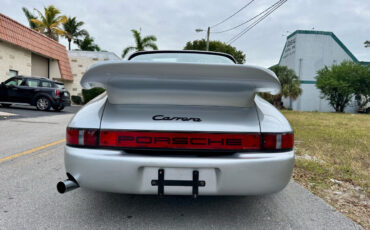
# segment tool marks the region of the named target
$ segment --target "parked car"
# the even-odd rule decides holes
[[[47,111],[52,107],[54,110],[59,111],[63,110],[65,106],[70,106],[71,102],[69,92],[64,88],[64,84],[60,82],[50,80],[46,78],[34,77],[17,76],[9,79],[1,84],[0,89],[0,102],[2,106],[7,107],[11,106],[11,104],[29,104],[35,106],[38,110]]]
[[[357,95],[355,98],[357,102],[358,110],[359,113],[366,113],[370,114],[370,102],[369,102],[367,97],[363,95]]]
[[[234,58],[224,53],[193,51],[146,51],[136,53],[130,56],[129,61],[112,61],[96,64],[88,69],[80,82],[83,87],[101,86],[106,88],[106,92],[92,100],[78,112],[68,125],[66,133],[65,164],[68,179],[57,184],[58,192],[63,193],[79,187],[108,192],[135,194],[181,195],[256,195],[276,192],[284,188],[290,180],[294,164],[293,131],[287,120],[276,108],[255,93],[262,92],[279,93],[281,87],[278,79],[272,71],[257,66],[236,64]]]

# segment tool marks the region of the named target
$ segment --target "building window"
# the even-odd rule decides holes
[[[14,70],[9,70],[9,75],[10,79],[12,77],[18,76],[18,71]]]

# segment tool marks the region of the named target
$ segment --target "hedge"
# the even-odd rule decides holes
[[[82,89],[82,93],[84,100],[85,105],[87,103],[94,98],[99,95],[103,93],[104,91],[105,93],[105,89],[104,88],[97,87],[90,89]]]
[[[81,105],[82,103],[82,98],[79,96],[72,95],[71,99],[74,104]]]

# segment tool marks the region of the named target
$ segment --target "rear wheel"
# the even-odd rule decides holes
[[[63,110],[64,109],[64,105],[60,105],[58,106],[53,106],[53,108],[55,111],[59,111],[58,112]]]
[[[12,105],[10,104],[2,103],[1,105],[6,108],[10,107]]]
[[[46,111],[50,109],[51,105],[51,103],[49,99],[45,97],[41,97],[39,98],[38,98],[36,102],[36,106],[37,110]]]

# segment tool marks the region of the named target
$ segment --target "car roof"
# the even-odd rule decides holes
[[[56,83],[60,83],[58,82],[53,80],[45,77],[29,76],[17,75],[19,76],[15,76],[15,77],[19,77],[27,79],[34,79],[48,81]]]
[[[209,54],[214,55],[223,56],[231,60],[235,63],[237,63],[235,59],[232,55],[226,53],[210,51],[191,50],[153,50],[149,51],[139,51],[134,53],[129,56],[128,60],[130,60],[135,57],[141,55],[156,53],[190,53],[205,54]]]

